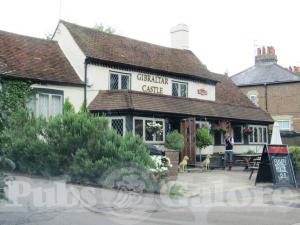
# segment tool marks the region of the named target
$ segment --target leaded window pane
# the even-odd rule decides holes
[[[53,95],[52,98],[52,116],[54,116],[62,113],[62,100],[61,102],[62,97],[61,96],[57,96]]]
[[[49,112],[49,95],[41,94],[39,96],[39,116],[46,118],[48,118]]]
[[[178,91],[179,87],[178,83],[172,83],[172,96],[178,96]]]
[[[183,97],[187,97],[187,86],[188,85],[184,84],[179,85],[181,86],[181,90],[180,91],[181,95],[179,96]]]
[[[119,83],[119,79],[118,81],[119,77],[118,74],[111,74],[110,77],[110,89],[113,90],[118,89]]]
[[[111,126],[118,134],[123,136],[124,128],[124,126],[123,119],[112,119],[111,122]]]
[[[121,89],[129,89],[129,76],[127,75],[122,75],[121,78]]]
[[[140,135],[138,136],[143,137],[143,120],[136,119],[135,122],[135,135]]]

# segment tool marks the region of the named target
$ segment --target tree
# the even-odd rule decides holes
[[[115,29],[109,26],[105,27],[101,22],[100,24],[96,23],[94,27],[94,29],[98,30],[99,31],[111,34],[114,34],[115,33]]]
[[[201,159],[201,150],[207,147],[212,144],[212,136],[211,136],[209,128],[206,126],[205,126],[201,128],[196,130],[196,145],[200,150],[200,161]]]

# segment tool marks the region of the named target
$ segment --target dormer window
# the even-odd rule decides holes
[[[187,83],[182,82],[172,81],[172,96],[187,97]]]
[[[130,89],[130,74],[115,72],[110,72],[110,90],[126,90]]]

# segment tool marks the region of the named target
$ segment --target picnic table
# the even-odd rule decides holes
[[[261,154],[238,154],[234,156],[242,158],[242,160],[245,166],[245,169],[244,170],[246,171],[250,169],[255,166],[258,166],[260,160]]]

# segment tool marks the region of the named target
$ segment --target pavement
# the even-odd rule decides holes
[[[14,175],[14,179],[8,183],[7,193],[9,201],[0,203],[0,225],[91,225],[97,224],[110,225],[125,225],[129,224],[146,225],[190,225],[194,224],[213,225],[291,225],[300,224],[300,191],[290,188],[274,188],[271,184],[254,186],[255,174],[252,181],[248,180],[249,172],[243,172],[240,168],[231,171],[215,170],[206,172],[186,173],[179,174],[178,179],[164,183],[161,190],[162,194],[136,193],[69,184],[62,178],[43,179]]]

